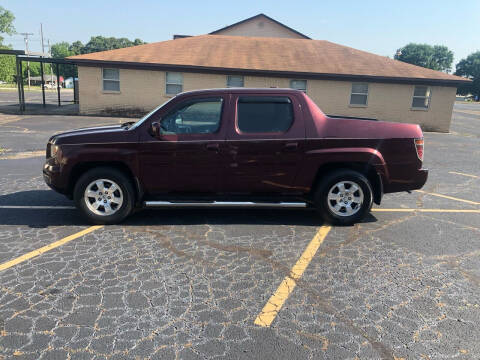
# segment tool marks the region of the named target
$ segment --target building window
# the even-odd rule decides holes
[[[166,94],[170,95],[174,95],[182,92],[183,90],[183,77],[182,73],[172,72],[167,72],[166,75]]]
[[[227,78],[227,87],[244,87],[244,77],[242,76],[238,76],[228,75]]]
[[[305,80],[291,80],[290,83],[290,88],[302,91],[305,93],[306,93],[307,89],[307,81]]]
[[[110,69],[104,68],[103,71],[103,90],[105,91],[109,91],[120,92],[120,88],[119,69]]]
[[[368,102],[368,84],[364,83],[353,83],[352,86],[350,101],[350,105],[355,106],[367,106]]]
[[[291,101],[288,97],[246,96],[239,97],[237,108],[237,126],[240,132],[245,133],[282,133],[287,131],[291,126],[293,122],[293,107]]]
[[[412,108],[417,109],[428,109],[429,107],[430,100],[431,94],[430,87],[426,86],[415,86],[414,91],[412,103]]]

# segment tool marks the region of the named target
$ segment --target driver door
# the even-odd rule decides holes
[[[191,97],[181,102],[159,119],[151,120],[160,122],[161,132],[160,136],[149,135],[149,140],[142,143],[140,163],[144,185],[149,193],[155,195],[170,193],[215,193],[221,191],[223,175],[224,161],[222,154],[226,141],[225,120],[226,98],[222,96],[202,96],[200,97]]]

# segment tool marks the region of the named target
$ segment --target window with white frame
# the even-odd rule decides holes
[[[244,77],[242,76],[232,75],[228,75],[227,78],[227,87],[244,87]]]
[[[104,91],[108,91],[119,92],[120,88],[119,69],[110,68],[103,68],[103,72],[102,70],[103,76],[103,89]]]
[[[367,106],[368,102],[368,84],[366,83],[352,83],[352,87],[350,101],[350,105],[355,106]]]
[[[182,73],[174,72],[167,72],[166,75],[166,94],[170,95],[174,95],[182,92],[183,90],[183,75]]]
[[[419,85],[415,86],[414,91],[412,102],[412,108],[417,109],[428,109],[429,107],[430,100],[431,94],[430,87],[428,86],[417,86]]]
[[[307,89],[307,81],[305,80],[298,80],[294,79],[290,81],[290,88],[298,90],[300,90],[306,93]]]

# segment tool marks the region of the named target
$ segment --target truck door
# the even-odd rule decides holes
[[[154,114],[151,121],[160,122],[161,134],[157,137],[148,134],[141,144],[140,163],[144,185],[150,194],[181,193],[215,193],[221,190],[223,179],[224,160],[222,156],[222,150],[225,145],[226,131],[226,117],[224,113],[227,107],[228,96],[204,96],[199,95],[195,97],[189,97],[179,103],[160,118],[156,119]]]
[[[295,178],[299,169],[305,143],[305,131],[302,113],[299,101],[293,94],[284,95],[259,93],[260,94],[236,94],[232,95],[231,103],[234,121],[229,127],[227,133],[225,187],[225,191],[229,193],[283,193],[288,194],[300,192],[294,185]]]

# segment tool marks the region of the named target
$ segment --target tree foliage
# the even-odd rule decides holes
[[[140,39],[136,39],[132,41],[126,38],[121,38],[97,36],[93,36],[86,44],[82,44],[80,41],[76,41],[71,44],[63,42],[52,45],[52,56],[56,58],[63,58],[69,56],[116,49],[146,44]]]
[[[14,82],[14,78],[16,73],[16,68],[15,57],[11,55],[0,55],[0,81],[10,82]]]
[[[472,80],[472,83],[462,86],[458,88],[458,93],[462,95],[466,95],[471,94],[478,96],[480,99],[480,50],[471,54],[466,58],[461,60],[456,66],[456,70],[455,75],[462,76],[466,77]]]
[[[90,41],[84,45],[81,41],[76,41],[71,44],[64,42],[57,43],[51,46],[51,53],[53,58],[65,58],[69,56],[84,54],[94,52],[116,49],[144,44],[143,40],[137,39],[133,41],[126,38],[120,38],[97,36],[91,37]],[[78,75],[75,67],[70,65],[60,65],[60,74],[66,78]]]
[[[15,18],[13,14],[8,10],[7,10],[0,6],[0,46],[3,42],[3,38],[4,39],[1,35],[3,33],[7,33],[5,34],[11,35],[15,33],[15,29],[13,25],[13,22]]]
[[[53,58],[64,58],[72,55],[76,55],[74,52],[70,50],[71,45],[67,42],[62,42],[54,44],[51,47],[51,53]]]
[[[105,37],[101,36],[95,36],[91,37],[90,41],[81,49],[81,53],[83,54],[101,51],[110,50],[128,47],[144,44],[143,40],[137,39],[133,41],[126,38]]]
[[[434,45],[409,43],[405,46],[397,50],[396,54],[394,56],[395,59],[415,65],[439,71],[449,72],[452,64],[454,55],[452,51],[448,49],[448,47],[441,45]]]

